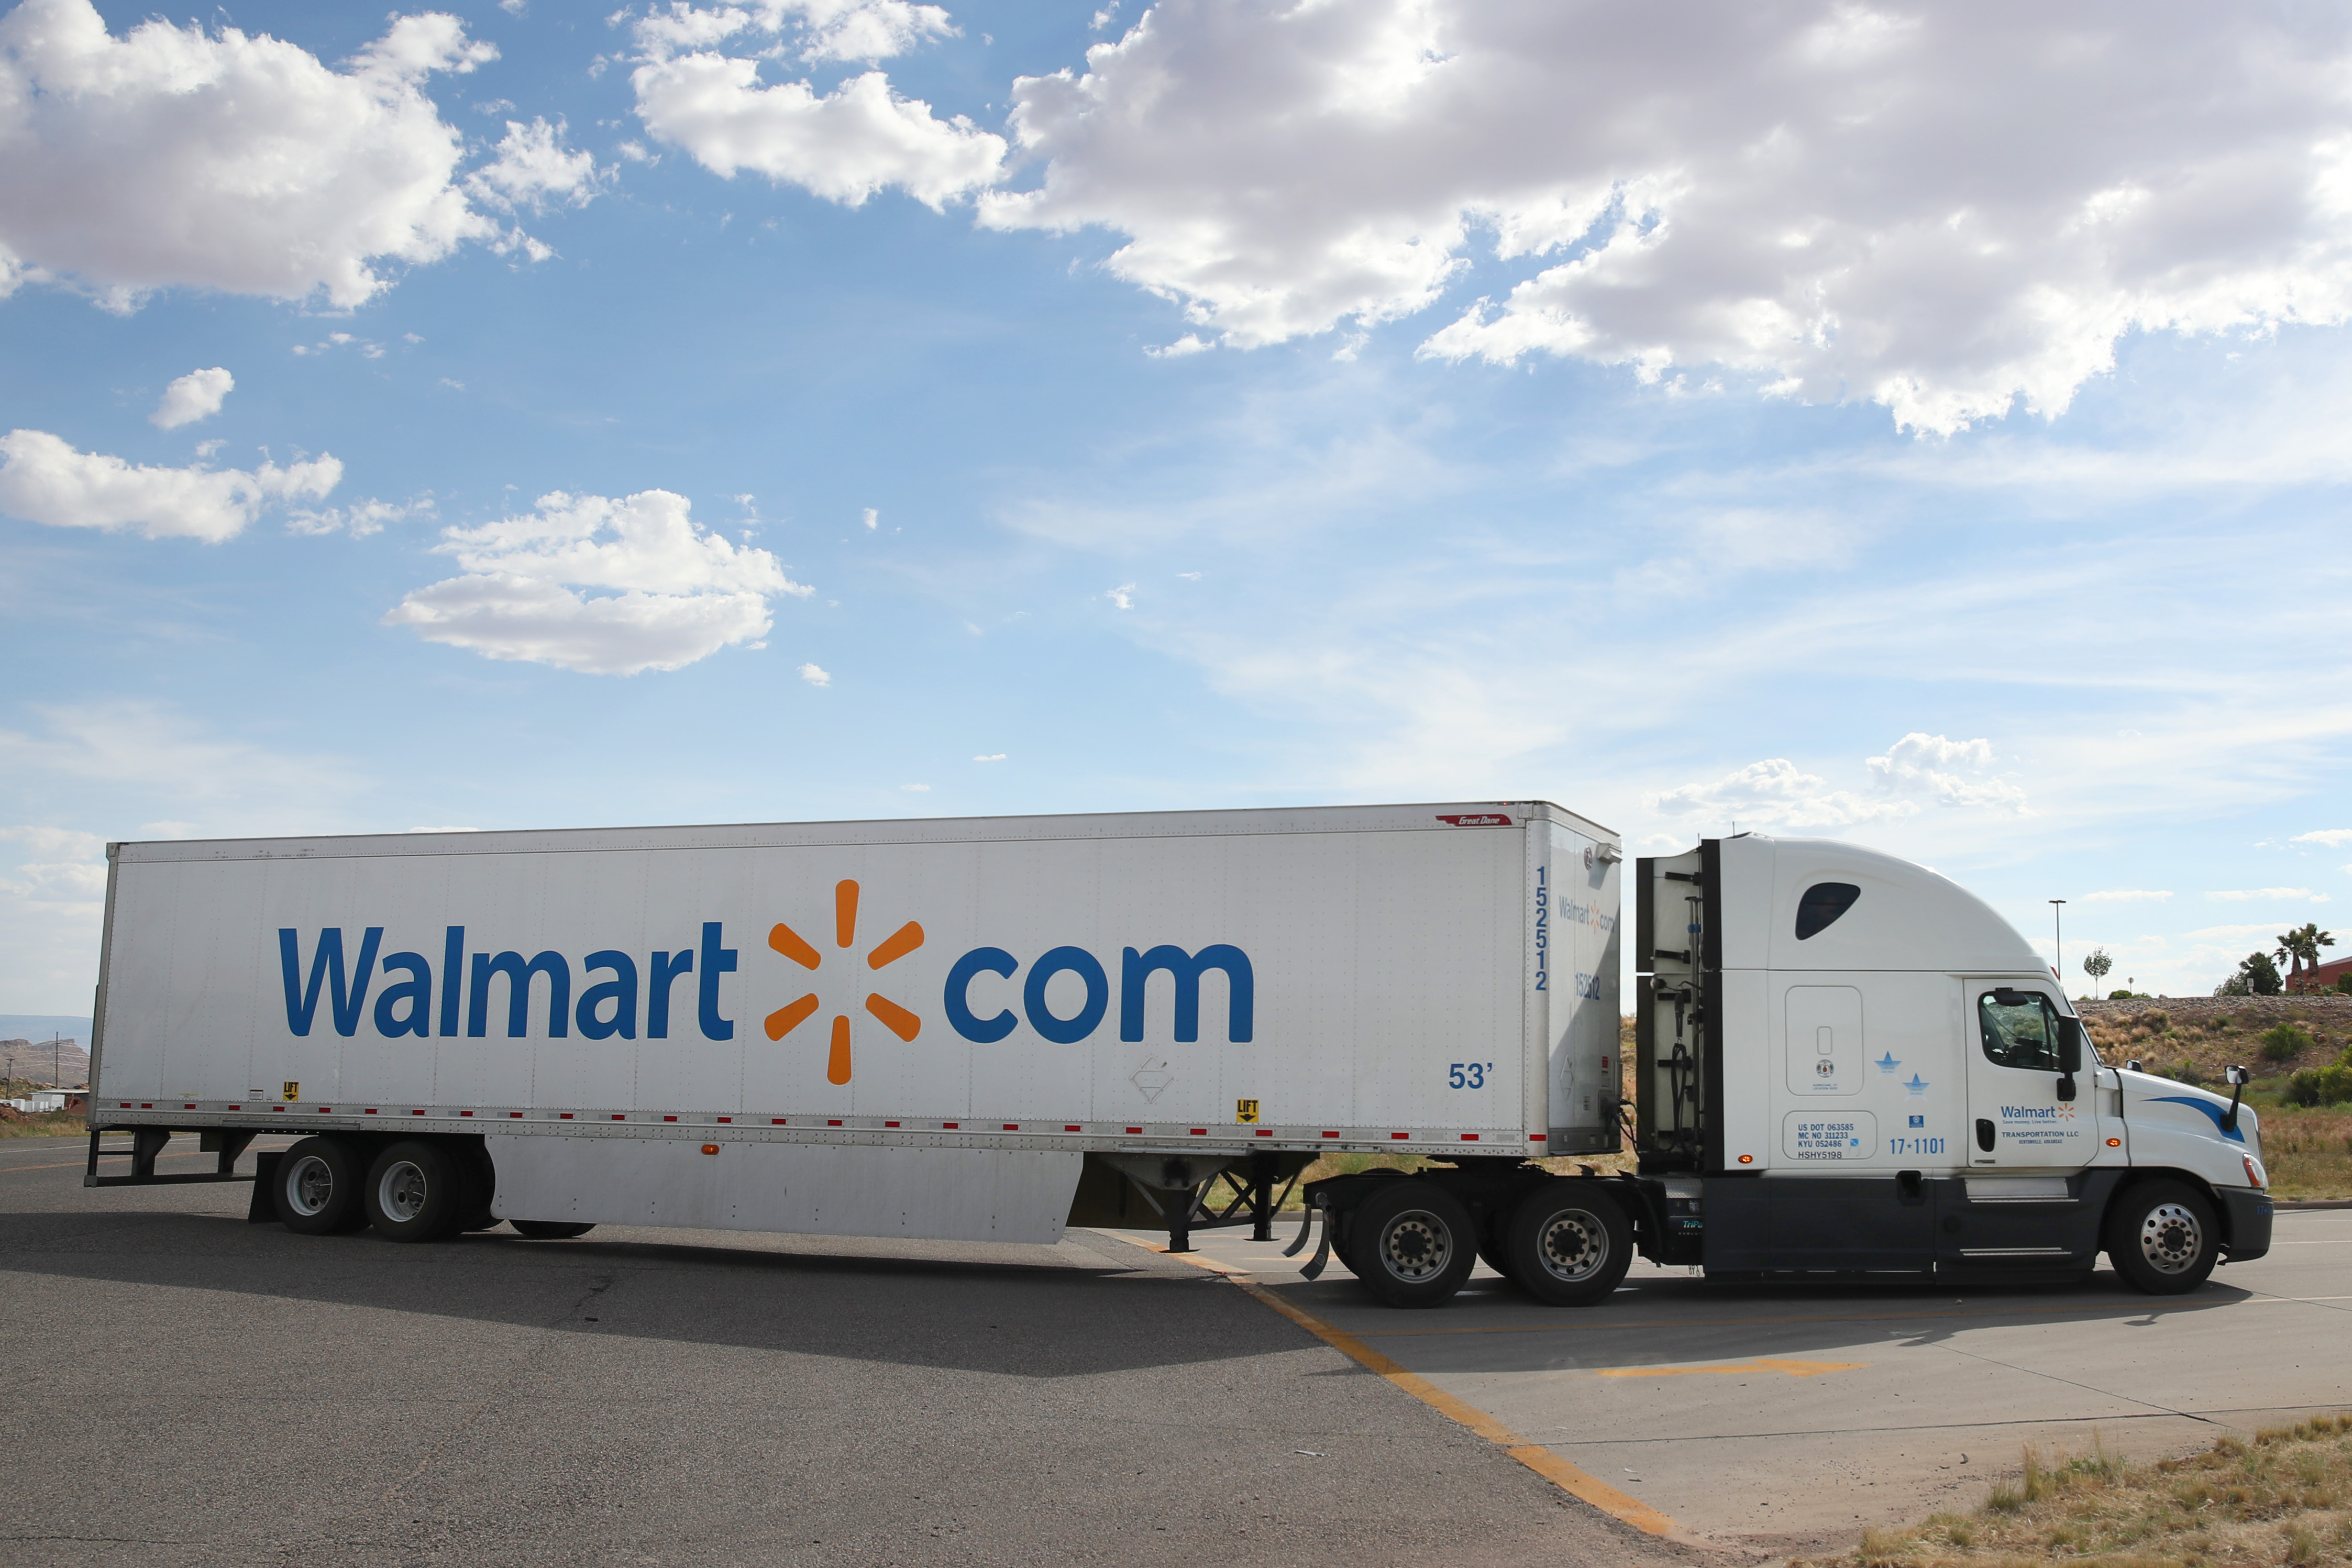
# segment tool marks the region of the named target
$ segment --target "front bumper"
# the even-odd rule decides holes
[[[2225,1187],[2215,1189],[2225,1208],[2224,1222],[2227,1237],[2221,1252],[2225,1261],[2242,1261],[2262,1258],[2271,1247],[2274,1211],[2273,1200],[2267,1192],[2251,1188]]]

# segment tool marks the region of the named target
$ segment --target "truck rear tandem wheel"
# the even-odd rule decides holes
[[[1459,1290],[1477,1257],[1541,1303],[1581,1307],[1604,1300],[1620,1284],[1635,1253],[1635,1214],[1646,1214],[1644,1196],[1624,1179],[1605,1177],[1556,1177],[1535,1166],[1502,1160],[1473,1160],[1411,1173],[1387,1170],[1327,1179],[1307,1187],[1309,1205],[1327,1205],[1339,1258],[1374,1297],[1391,1306],[1436,1306]]]

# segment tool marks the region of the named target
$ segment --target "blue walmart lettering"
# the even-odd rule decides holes
[[[465,926],[447,926],[438,973],[439,1006],[435,1008],[436,969],[421,952],[397,952],[381,958],[383,979],[371,1015],[376,1032],[385,1037],[460,1036],[478,1039],[488,1036],[493,979],[506,981],[505,1037],[517,1039],[529,1036],[534,981],[545,980],[547,1037],[565,1038],[573,1022],[587,1039],[638,1038],[639,970],[633,955],[609,949],[589,953],[580,971],[583,981],[607,971],[611,977],[587,985],[572,1004],[572,963],[564,954],[549,949],[527,959],[514,951],[467,953]],[[296,1037],[310,1036],[324,994],[336,1034],[352,1037],[370,1013],[367,998],[375,980],[384,928],[364,927],[356,954],[348,964],[342,927],[320,930],[305,978],[299,931],[282,927],[278,932],[288,1029]],[[737,972],[739,951],[723,945],[723,922],[709,921],[700,924],[699,965],[697,948],[651,953],[646,1023],[649,1038],[668,1037],[670,986],[680,975],[698,975],[695,1018],[705,1039],[732,1039],[735,1023],[721,1016],[720,976]]]

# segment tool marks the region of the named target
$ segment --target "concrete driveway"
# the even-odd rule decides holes
[[[2352,1210],[2282,1211],[2271,1256],[2221,1269],[2195,1295],[2163,1300],[2134,1294],[2103,1268],[2087,1289],[1709,1285],[1689,1270],[1639,1264],[1609,1303],[1579,1311],[1539,1308],[1481,1266],[1465,1293],[1436,1311],[1400,1312],[1375,1305],[1339,1264],[1310,1285],[1275,1244],[1251,1244],[1231,1231],[1199,1235],[1197,1261],[1244,1275],[1312,1317],[1701,1538],[1764,1553],[1829,1549],[1850,1542],[1864,1525],[1912,1520],[1939,1508],[1979,1504],[1995,1474],[2017,1470],[2024,1444],[2147,1456],[2203,1447],[2220,1434],[2352,1405],[2352,1377],[2341,1351],[2352,1320]]]

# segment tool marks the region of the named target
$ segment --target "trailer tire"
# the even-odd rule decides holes
[[[366,1163],[362,1152],[341,1139],[315,1136],[302,1139],[278,1159],[271,1181],[273,1207],[279,1220],[293,1233],[307,1235],[347,1234],[368,1223],[362,1195]]]
[[[384,1148],[371,1166],[363,1191],[369,1223],[386,1239],[404,1242],[439,1241],[455,1235],[468,1216],[467,1205],[473,1184],[456,1152],[436,1143],[405,1140]]]
[[[2186,1294],[2206,1282],[2220,1257],[2221,1231],[2211,1202],[2193,1185],[2178,1180],[2159,1179],[2137,1184],[2118,1194],[2110,1207],[2104,1245],[2117,1273],[2140,1292],[2159,1295]]]
[[[459,1228],[466,1233],[494,1229],[500,1220],[491,1210],[496,1188],[495,1166],[486,1149],[469,1146],[461,1150],[462,1173],[467,1178],[465,1204],[466,1217]]]
[[[1531,1189],[1512,1210],[1504,1228],[1504,1244],[1513,1280],[1543,1304],[1563,1307],[1588,1306],[1607,1299],[1628,1271],[1633,1253],[1632,1226],[1621,1205],[1600,1183],[1557,1177]]]
[[[519,1235],[530,1239],[568,1239],[585,1234],[594,1228],[593,1223],[560,1222],[514,1219],[508,1222]]]
[[[1433,1307],[1453,1297],[1469,1275],[1476,1258],[1475,1227],[1465,1205],[1433,1183],[1421,1180],[1400,1180],[1382,1184],[1355,1209],[1349,1228],[1348,1265],[1371,1294],[1387,1304],[1401,1307]]]

